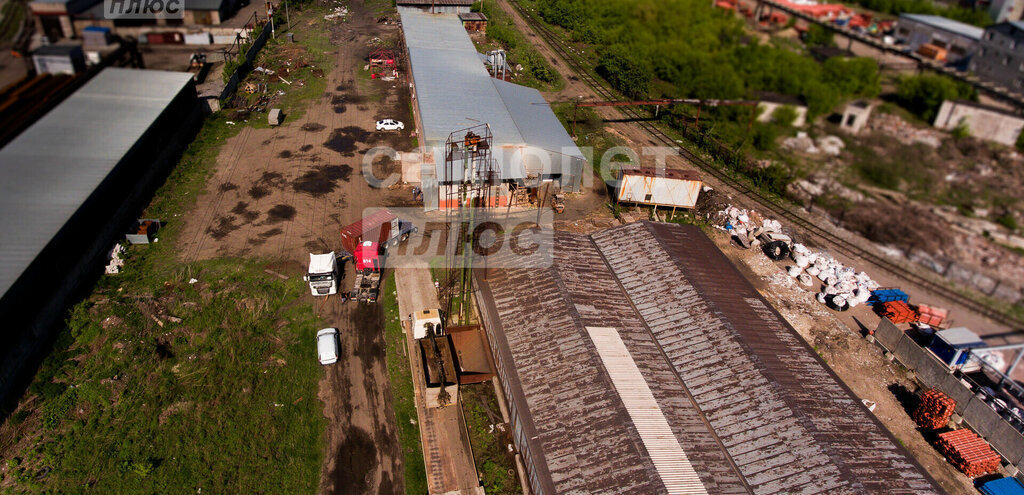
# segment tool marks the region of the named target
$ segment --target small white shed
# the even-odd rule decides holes
[[[619,203],[631,203],[660,206],[687,208],[694,208],[703,185],[698,173],[694,171],[665,169],[659,170],[652,167],[619,169],[619,185],[616,198]]]

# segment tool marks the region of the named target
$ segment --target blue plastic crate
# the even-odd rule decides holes
[[[1024,495],[1024,487],[1016,478],[1003,478],[991,481],[985,483],[979,487],[980,492],[986,495]]]

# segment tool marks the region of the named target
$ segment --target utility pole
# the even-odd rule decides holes
[[[291,31],[290,16],[288,7],[287,0],[284,0],[284,4],[286,12],[286,19],[288,30]]]

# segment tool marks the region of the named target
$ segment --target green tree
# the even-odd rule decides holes
[[[798,117],[797,111],[793,106],[787,105],[781,105],[772,112],[771,119],[773,123],[787,127],[791,127]]]
[[[648,60],[635,50],[621,44],[614,44],[601,54],[597,68],[598,72],[613,85],[616,89],[633,98],[641,98],[646,97],[649,91],[649,86],[653,76],[653,71]]]
[[[809,46],[825,46],[832,47],[836,46],[834,39],[833,32],[823,27],[816,24],[811,24],[806,32],[804,36],[804,42]]]
[[[933,74],[924,74],[913,76],[905,77],[900,80],[897,92],[897,102],[929,123],[936,117],[939,108],[944,100],[974,98],[975,94],[973,88],[944,76]]]
[[[878,65],[873,59],[861,57],[855,58],[832,57],[826,60],[823,65],[823,77],[824,81],[836,87],[842,94],[869,97],[877,96],[880,91]]]

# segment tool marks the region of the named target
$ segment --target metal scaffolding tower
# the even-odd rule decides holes
[[[469,324],[472,312],[469,302],[472,292],[472,276],[473,260],[480,234],[474,227],[487,221],[491,207],[496,206],[493,190],[500,180],[500,174],[495,165],[492,156],[492,136],[489,124],[485,123],[451,133],[445,144],[445,174],[442,185],[447,229],[446,239],[445,277],[441,289],[441,304],[445,311],[444,317],[450,320],[450,324]]]

